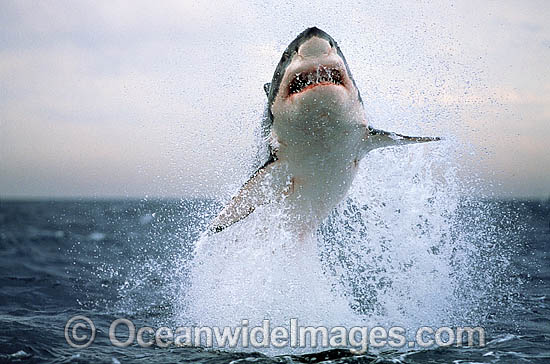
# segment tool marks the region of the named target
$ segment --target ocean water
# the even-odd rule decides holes
[[[116,200],[0,201],[0,361],[18,363],[52,362],[59,363],[122,363],[126,362],[203,363],[550,363],[550,202],[459,199],[439,205],[436,192],[414,205],[402,195],[397,202],[408,207],[400,210],[378,199],[357,200],[361,193],[353,190],[349,199],[336,210],[309,241],[297,243],[285,237],[276,224],[267,224],[258,216],[255,226],[237,226],[223,235],[201,236],[201,232],[220,206],[218,202],[205,200]],[[187,325],[238,326],[247,318],[251,327],[265,318],[278,325],[285,325],[291,317],[307,325],[389,327],[397,325],[411,331],[420,326],[479,326],[485,328],[486,346],[456,347],[370,348],[359,356],[344,348],[301,347],[297,348],[206,347],[205,343],[197,347],[142,347],[135,341],[127,347],[114,347],[109,338],[109,325],[118,318],[130,319],[137,328]],[[75,315],[87,316],[96,326],[95,340],[86,348],[71,348],[65,337],[65,324]],[[76,334],[85,335],[87,331],[81,328]]]

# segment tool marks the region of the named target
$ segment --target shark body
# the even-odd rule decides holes
[[[334,39],[322,30],[314,27],[305,30],[290,43],[281,58],[270,83],[263,85],[268,99],[266,114],[263,127],[267,152],[263,163],[212,222],[209,228],[209,233],[216,233],[245,218],[259,206],[276,201],[282,202],[294,230],[300,235],[316,229],[332,210],[346,195],[358,170],[359,162],[369,151],[378,148],[440,140],[436,137],[413,137],[375,129],[368,125],[361,97],[343,54]]]

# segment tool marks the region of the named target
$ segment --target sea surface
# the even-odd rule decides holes
[[[22,201],[0,200],[0,362],[19,363],[355,363],[550,363],[550,202],[485,200],[460,202],[453,211],[452,225],[444,231],[436,227],[436,218],[422,218],[423,214],[411,208],[411,217],[421,218],[410,226],[418,236],[453,244],[431,244],[431,252],[401,265],[399,247],[384,240],[375,232],[393,219],[374,216],[370,231],[377,236],[376,245],[386,249],[361,249],[361,257],[346,255],[354,247],[345,243],[348,230],[335,231],[329,220],[321,229],[318,250],[322,275],[335,277],[336,285],[326,289],[350,304],[341,309],[366,322],[374,317],[384,325],[397,324],[410,317],[403,325],[409,328],[427,321],[427,325],[467,323],[486,328],[486,344],[482,347],[383,348],[356,355],[344,348],[334,349],[304,348],[300,351],[227,348],[139,346],[136,342],[127,347],[115,347],[109,339],[109,326],[118,318],[130,319],[136,326],[171,327],[191,322],[216,323],[218,313],[228,322],[241,323],[241,312],[252,312],[253,319],[261,316],[265,301],[253,300],[268,291],[267,284],[277,285],[277,273],[263,272],[261,264],[243,274],[248,284],[234,283],[224,275],[224,264],[234,264],[230,252],[211,252],[201,259],[207,263],[193,273],[195,246],[207,223],[219,207],[217,203],[200,200],[86,200]],[[322,281],[304,275],[299,291],[281,289],[276,303],[280,310],[269,315],[283,321],[287,314],[315,312],[314,322],[330,317],[330,324],[337,323],[339,315],[324,297],[313,297],[324,289],[306,290]],[[71,348],[65,336],[66,321],[78,314],[89,318],[96,328],[95,340],[86,348]],[[384,209],[383,204],[356,210],[352,205],[339,213],[349,221]],[[435,270],[444,278],[427,280],[421,284],[403,283],[398,278],[400,272],[428,276]],[[455,267],[474,258],[458,259],[465,246],[478,259],[464,270]],[[197,286],[206,285],[214,300],[209,300]],[[186,296],[191,291],[202,303],[196,306]],[[248,308],[235,301],[244,296],[251,302]],[[269,268],[271,261],[259,256],[258,261]],[[332,270],[339,262],[349,270]],[[262,288],[253,292],[254,282],[261,281]],[[80,337],[88,333],[83,327],[75,331]],[[437,302],[443,295],[450,306]],[[397,216],[402,216],[404,211],[390,211]],[[332,225],[339,216],[331,216]],[[434,239],[435,230],[442,232]],[[309,303],[307,310],[298,311]],[[332,248],[338,246],[338,255]]]

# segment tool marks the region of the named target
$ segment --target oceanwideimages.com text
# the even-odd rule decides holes
[[[213,348],[304,348],[308,347],[325,349],[348,348],[355,353],[364,353],[370,348],[382,348],[386,346],[391,348],[416,347],[425,348],[437,346],[441,347],[452,346],[476,346],[481,347],[485,346],[485,330],[481,327],[444,327],[434,328],[426,326],[417,329],[411,340],[406,329],[398,326],[387,328],[380,326],[369,327],[363,326],[346,327],[342,326],[327,327],[321,326],[301,326],[296,318],[290,319],[288,326],[279,326],[271,325],[270,320],[263,320],[261,325],[251,326],[249,320],[243,319],[237,327],[185,326],[175,328],[163,327],[137,326],[130,320],[121,317],[111,323],[108,329],[109,340],[114,346],[122,348],[137,344],[142,347],[187,347],[191,346]],[[96,326],[87,316],[73,316],[66,324],[64,333],[68,344],[75,348],[85,348],[92,344],[96,336]]]

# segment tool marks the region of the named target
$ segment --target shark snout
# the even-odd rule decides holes
[[[314,36],[309,39],[300,46],[298,50],[298,55],[303,58],[309,58],[313,57],[318,58],[325,56],[327,56],[331,53],[333,49],[330,43],[325,39]]]

